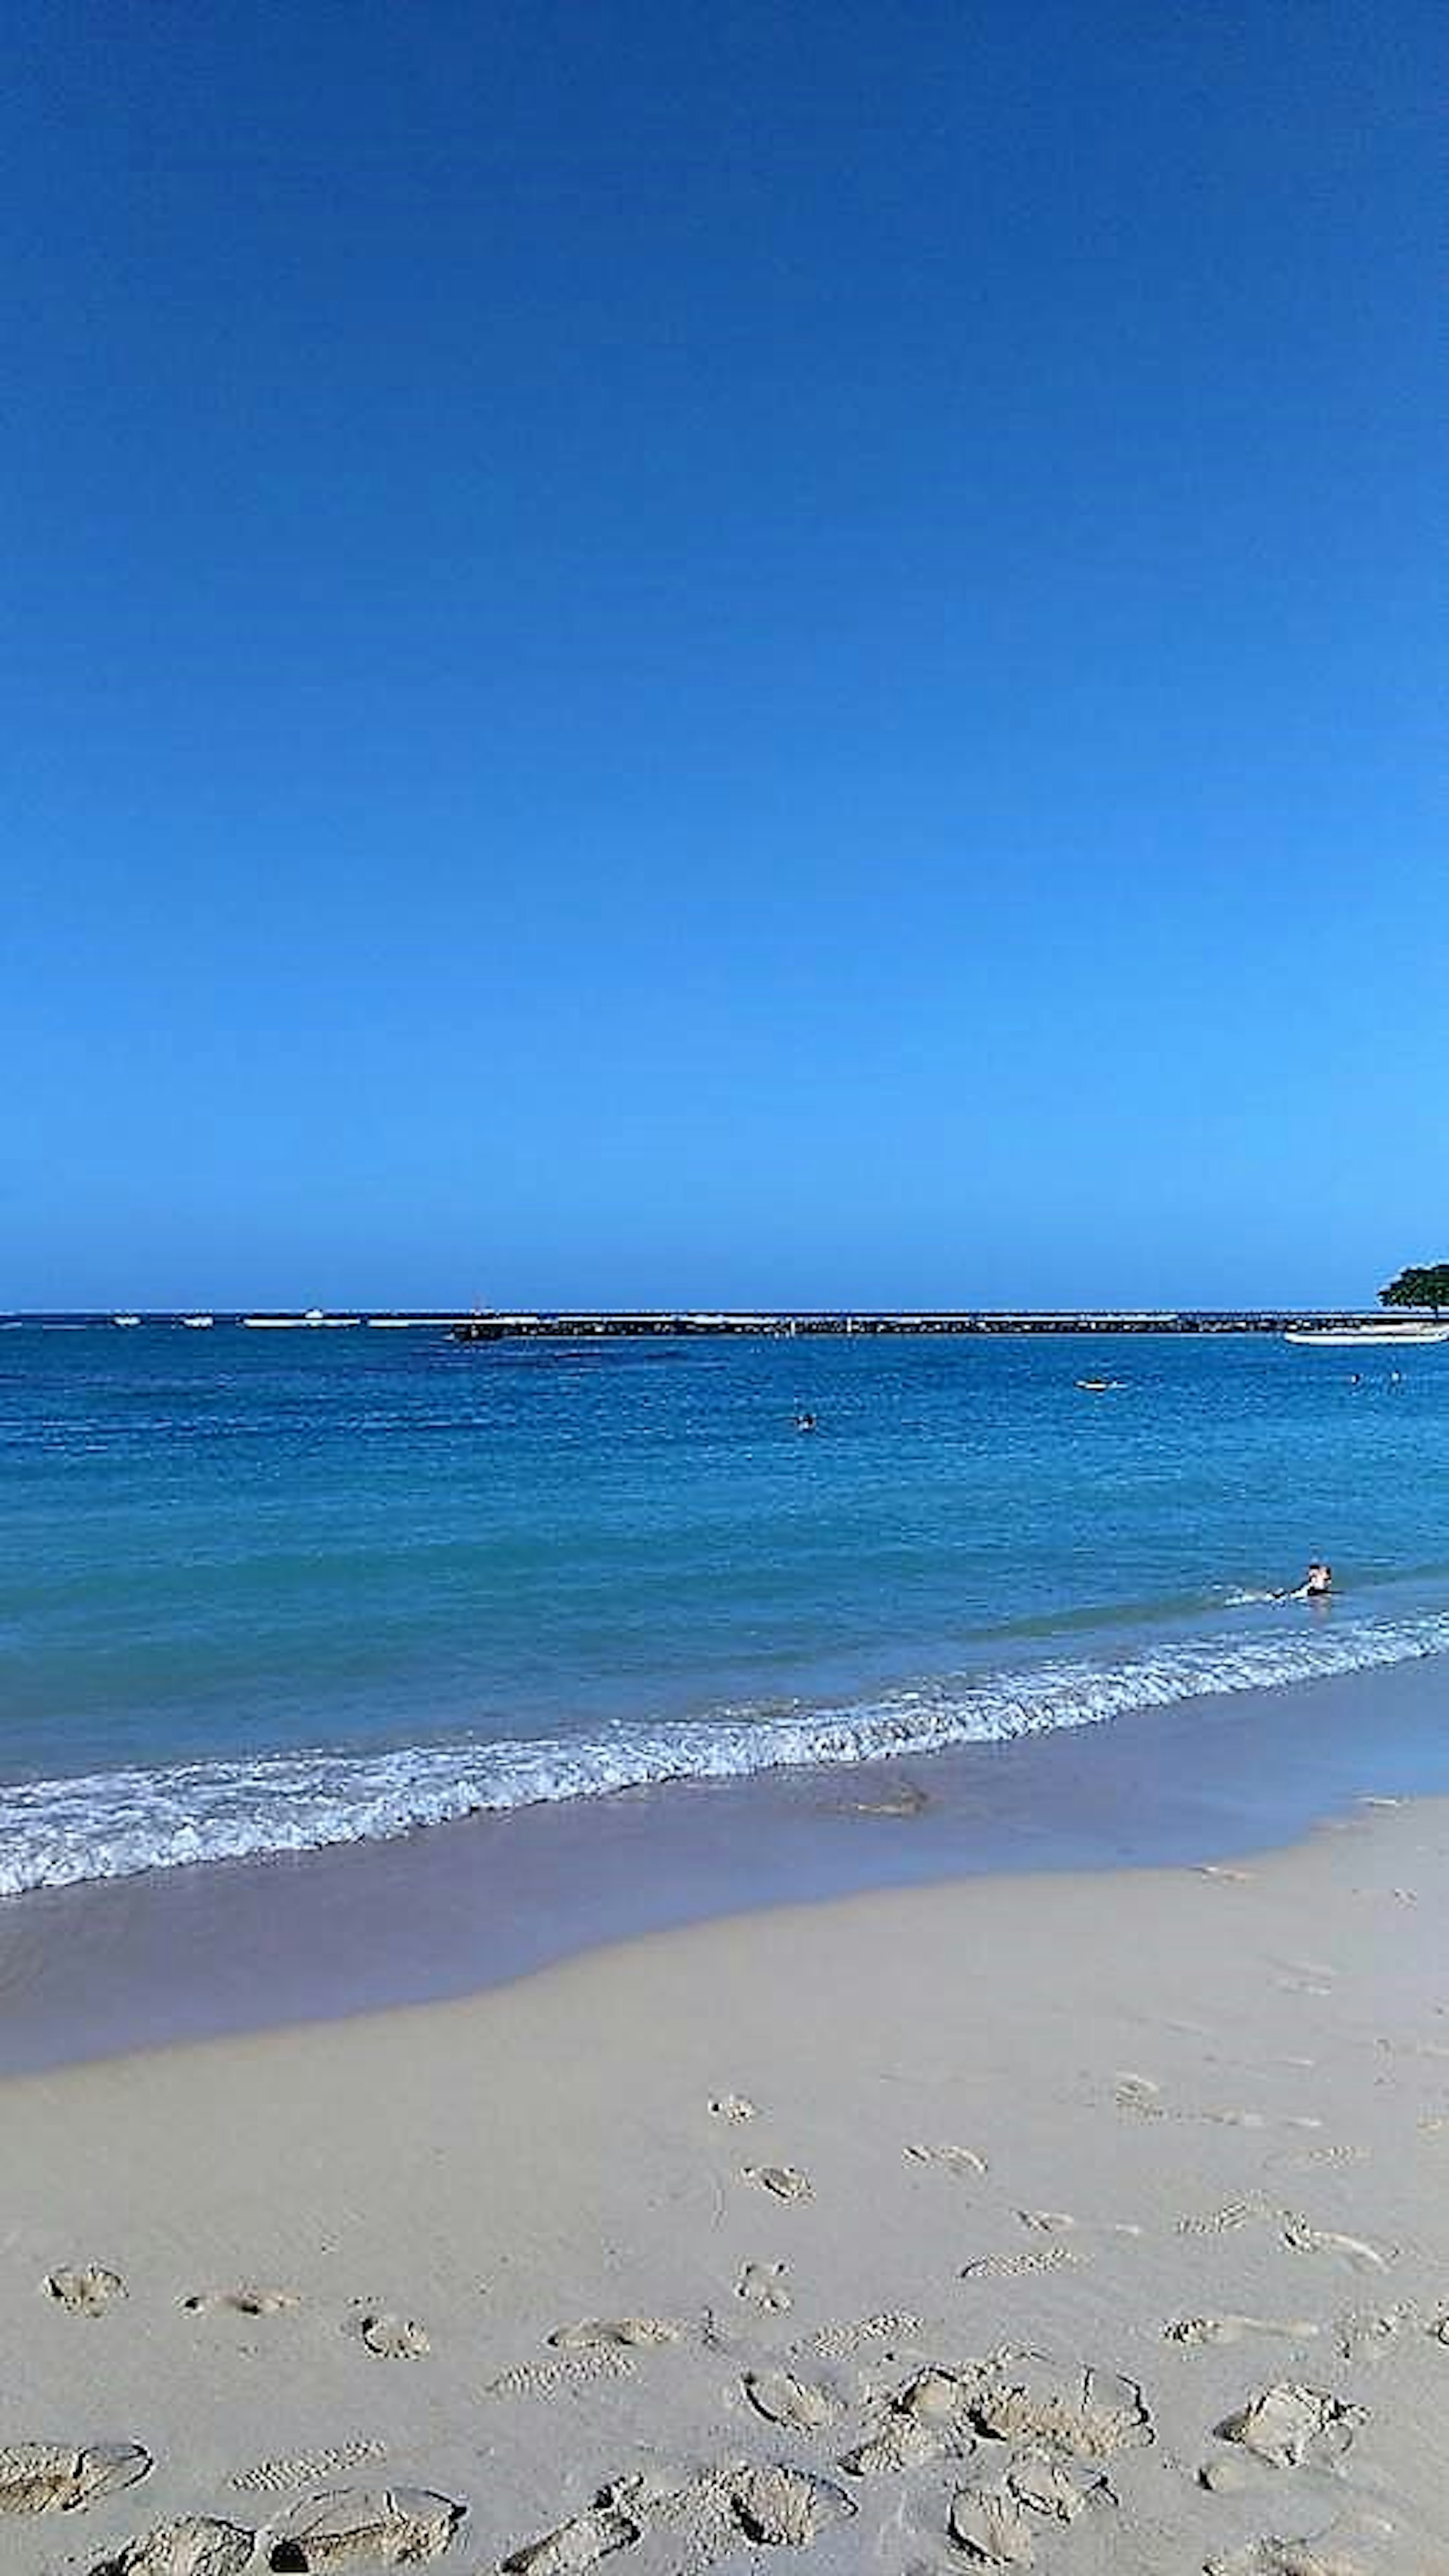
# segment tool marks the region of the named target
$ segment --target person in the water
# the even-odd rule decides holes
[[[1314,1560],[1309,1566],[1303,1579],[1298,1586],[1271,1595],[1274,1600],[1322,1600],[1331,1597],[1333,1585],[1332,1569],[1324,1560]]]

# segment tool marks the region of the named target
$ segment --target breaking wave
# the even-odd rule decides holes
[[[307,1751],[23,1783],[0,1792],[0,1895],[218,1860],[395,1836],[445,1820],[683,1779],[722,1779],[783,1767],[841,1765],[1097,1723],[1128,1713],[1213,1694],[1272,1688],[1441,1653],[1449,1648],[1449,1612],[1397,1619],[1314,1620],[1289,1635],[1208,1635],[1158,1643],[1111,1661],[1054,1658],[1017,1669],[961,1674],[889,1690],[846,1705],[732,1705],[689,1719],[615,1725],[586,1734],[500,1741],[471,1738],[371,1752]]]

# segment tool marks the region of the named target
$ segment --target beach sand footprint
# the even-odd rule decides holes
[[[1087,2462],[1102,2462],[1125,2450],[1149,2446],[1155,2441],[1155,2428],[1140,2385],[1125,2376],[1090,2366],[1060,2365],[1024,2355],[1024,2369],[1017,2361],[986,2374],[971,2398],[969,2412],[976,2429],[995,2440],[1041,2447]]]
[[[799,2169],[787,2166],[747,2166],[741,2169],[743,2178],[782,2201],[799,2202],[813,2199],[813,2185],[809,2177]]]
[[[514,2364],[488,2383],[484,2393],[495,2398],[548,2397],[570,2392],[577,2393],[606,2380],[633,2377],[636,2367],[631,2351],[614,2344],[603,2344],[572,2352],[555,2362]]]
[[[312,2576],[312,2571],[365,2570],[420,2564],[438,2557],[448,2548],[467,2507],[424,2488],[345,2489],[309,2498],[290,2513],[268,2543],[265,2564],[279,2576]]]
[[[1392,2353],[1405,2329],[1418,2323],[1417,2311],[1411,2302],[1401,2302],[1381,2310],[1353,2311],[1335,2320],[1331,2330],[1336,2351],[1343,2362],[1381,2362]]]
[[[372,2356],[388,2360],[422,2358],[431,2352],[431,2344],[427,2331],[417,2322],[364,2301],[356,2303],[342,2330],[361,2342]]]
[[[970,2564],[994,2568],[1029,2567],[1035,2562],[1035,2542],[1030,2513],[1005,2477],[986,2485],[960,2489],[953,2498],[948,2514],[947,2532]]]
[[[822,2358],[845,2359],[876,2346],[898,2342],[911,2343],[925,2331],[925,2322],[918,2314],[902,2311],[884,2311],[853,2320],[832,2322],[823,2327],[810,2339],[809,2350]]]
[[[256,2535],[251,2531],[211,2517],[183,2517],[130,2540],[87,2565],[86,2576],[240,2576],[252,2559]]]
[[[523,2544],[500,2562],[505,2576],[569,2576],[569,2571],[587,2569],[618,2550],[635,2545],[641,2537],[642,2526],[618,2505],[601,2500],[532,2543]]]
[[[268,2459],[234,2475],[229,2482],[235,2491],[243,2493],[288,2493],[351,2469],[384,2458],[387,2446],[375,2437],[357,2436],[338,2444],[320,2447],[305,2453]]]
[[[745,2373],[740,2386],[751,2407],[767,2421],[807,2432],[820,2432],[834,2424],[845,2410],[846,2401],[837,2389],[824,2380],[808,2379],[783,2366]]]
[[[73,2447],[42,2442],[26,2442],[0,2447],[0,2515],[34,2515],[53,2510],[71,2512],[139,2482],[152,2469],[152,2456],[141,2444],[120,2443]]]
[[[1319,2539],[1287,2539],[1267,2535],[1223,2556],[1216,2556],[1204,2562],[1205,2576],[1362,2576],[1361,2562],[1345,2557]]]
[[[251,2318],[261,2318],[292,2312],[301,2305],[300,2294],[290,2289],[250,2284],[241,2284],[231,2288],[207,2290],[185,2295],[178,2304],[189,2314],[229,2313]]]
[[[948,2142],[939,2144],[911,2143],[904,2146],[903,2153],[908,2160],[937,2168],[960,2180],[985,2176],[989,2170],[988,2160],[973,2149]]]
[[[793,2295],[789,2285],[787,2264],[782,2260],[768,2263],[753,2261],[744,2263],[735,2291],[736,2298],[760,2310],[775,2313],[786,2313],[793,2307]]]
[[[1176,2221],[1176,2233],[1186,2236],[1213,2236],[1236,2231],[1253,2224],[1270,2222],[1277,2214],[1269,2204],[1254,2195],[1225,2203],[1206,2213],[1185,2215]]]
[[[112,2305],[128,2296],[127,2285],[118,2273],[100,2264],[89,2264],[61,2267],[47,2274],[42,2285],[43,2293],[70,2314],[98,2317]]]
[[[1143,2074],[1125,2070],[1117,2074],[1114,2080],[1114,2102],[1119,2111],[1143,2118],[1156,2119],[1165,2117],[1165,2107],[1161,2099],[1162,2087],[1157,2081]]]
[[[729,2498],[733,2514],[748,2539],[760,2546],[807,2546],[835,2523],[854,2515],[858,2508],[849,2496],[829,2482],[791,2466],[773,2464],[737,2471],[730,2480]]]
[[[683,2330],[676,2321],[646,2316],[628,2316],[615,2319],[589,2320],[554,2330],[548,2337],[549,2344],[557,2349],[585,2351],[609,2348],[626,2350],[645,2349],[671,2344],[680,2340]]]
[[[637,2544],[654,2525],[674,2562],[700,2569],[737,2550],[742,2539],[762,2548],[808,2546],[835,2523],[856,2513],[854,2501],[830,2482],[789,2464],[735,2464],[671,2474],[659,2469],[638,2470],[603,2486],[588,2509],[502,2559],[503,2576],[567,2576]]]
[[[960,2277],[964,2280],[1014,2279],[1048,2272],[1067,2266],[1082,2266],[1090,2259],[1085,2253],[1061,2243],[1053,2243],[1040,2251],[1011,2254],[997,2253],[975,2258],[962,2267]]]
[[[1282,2381],[1271,2385],[1217,2425],[1216,2434],[1272,2467],[1298,2467],[1308,2460],[1320,2463],[1342,2459],[1358,2430],[1368,2419],[1370,2411],[1303,2383]]]
[[[1398,2246],[1380,2246],[1350,2234],[1314,2227],[1306,2219],[1290,2214],[1285,2216],[1281,2240],[1290,2250],[1310,2254],[1325,2254],[1360,2271],[1386,2269],[1398,2259]]]
[[[1243,2314],[1229,2314],[1223,2317],[1185,2316],[1166,2321],[1161,2330],[1163,2339],[1181,2346],[1196,2347],[1236,2343],[1246,2335],[1257,2334],[1294,2341],[1313,2339],[1323,2330],[1317,2322],[1305,2320],[1276,2321]]]
[[[913,2373],[909,2380],[889,2397],[885,2414],[873,2435],[842,2457],[840,2465],[849,2475],[863,2479],[897,2475],[947,2456],[970,2457],[977,2445],[967,2412],[969,2398],[978,2382],[975,2374],[968,2375],[933,2364]]]

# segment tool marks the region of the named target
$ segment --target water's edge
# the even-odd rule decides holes
[[[463,1995],[592,1947],[696,1920],[886,1887],[989,1873],[1184,1865],[1284,1845],[1364,1798],[1449,1794],[1449,1660],[1421,1652],[1414,1659],[1268,1689],[1244,1687],[1131,1710],[1104,1724],[905,1751],[895,1759],[683,1781],[472,1816],[422,1833],[38,1890],[0,1900],[0,2074],[30,2071],[133,2050]]]
[[[946,1674],[844,1703],[725,1706],[697,1719],[629,1724],[541,1739],[462,1740],[353,1753],[322,1749],[13,1783],[3,1790],[0,1898],[43,1888],[396,1837],[459,1819],[666,1785],[927,1756],[952,1747],[997,1744],[1227,1694],[1277,1689],[1449,1654],[1449,1611],[1394,1617],[1295,1605],[1255,1630],[1242,1623],[1262,1610],[1242,1603],[1239,1626],[1145,1640],[1115,1656],[1059,1655],[1016,1666]]]

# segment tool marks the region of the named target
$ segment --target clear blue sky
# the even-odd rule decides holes
[[[1406,1260],[1449,1256],[1445,810],[1436,726],[1444,678],[1441,6],[889,0],[522,0],[132,8],[21,0],[8,19],[3,164],[9,399],[1,432],[7,644],[0,1304],[1358,1301]]]

